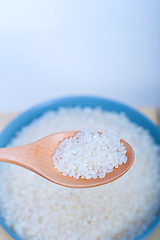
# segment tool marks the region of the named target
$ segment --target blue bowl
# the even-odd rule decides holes
[[[5,147],[15,135],[17,131],[21,130],[23,126],[27,125],[33,121],[34,119],[39,117],[45,112],[49,110],[56,110],[60,107],[66,107],[83,106],[81,107],[89,106],[93,108],[100,105],[103,109],[111,111],[120,112],[124,112],[131,121],[143,127],[148,130],[154,139],[157,144],[160,144],[160,132],[157,126],[156,126],[150,121],[145,117],[136,111],[122,104],[109,100],[101,98],[91,97],[80,96],[78,97],[74,97],[62,98],[45,102],[36,106],[25,112],[12,121],[2,132],[0,136],[0,148]],[[143,235],[135,240],[147,240],[152,233],[155,229],[160,221],[160,216],[158,216],[156,220],[152,225]],[[22,240],[10,229],[6,225],[4,221],[0,215],[0,223],[5,230],[16,240]]]

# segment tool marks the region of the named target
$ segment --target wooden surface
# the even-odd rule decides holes
[[[156,108],[152,107],[140,107],[142,108],[137,108],[137,109],[149,118],[155,123],[158,124],[158,114]],[[18,113],[0,113],[0,131],[14,118],[16,117]],[[0,240],[13,240],[13,238],[11,237],[4,231],[2,227],[0,227]],[[160,224],[155,231],[149,239],[150,240],[160,240]]]

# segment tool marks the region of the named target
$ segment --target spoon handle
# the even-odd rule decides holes
[[[35,149],[33,144],[29,144],[25,145],[16,147],[4,148],[0,148],[0,161],[14,164],[28,169],[33,171],[34,167],[35,169],[34,153],[34,149]]]

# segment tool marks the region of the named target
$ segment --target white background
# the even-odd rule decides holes
[[[33,105],[48,99],[64,96],[75,95],[95,95],[113,99],[131,105],[151,105],[160,106],[160,1],[150,0],[80,0],[0,0],[0,111],[19,110],[25,110]]]

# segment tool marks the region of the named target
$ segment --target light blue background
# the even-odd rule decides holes
[[[0,0],[0,111],[13,110],[20,110],[47,99],[63,96],[83,94],[100,96],[110,98],[131,105],[153,105],[160,106],[160,13],[160,1],[152,0],[82,0],[6,0]]]

